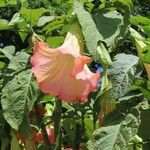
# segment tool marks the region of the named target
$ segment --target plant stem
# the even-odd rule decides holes
[[[61,124],[62,110],[62,101],[60,99],[56,99],[55,102],[54,118],[54,124],[55,138],[55,148],[53,149],[57,150],[61,150],[61,143],[62,133]]]
[[[35,107],[35,109],[37,121],[42,130],[42,134],[43,133],[46,145],[46,148],[50,150],[52,150],[52,148],[49,140],[45,126],[43,122],[42,121],[42,116],[39,114],[38,109],[38,103],[36,100],[35,105],[34,109]]]
[[[85,118],[85,113],[82,109],[81,113],[81,117],[82,125],[78,123],[76,125],[76,135],[73,148],[75,150],[79,150],[80,148],[80,144],[83,134],[84,136],[85,127],[84,116]]]

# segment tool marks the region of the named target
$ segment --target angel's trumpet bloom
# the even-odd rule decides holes
[[[67,102],[80,102],[85,103],[90,92],[95,90],[97,84],[99,79],[100,75],[99,73],[92,73],[88,68],[86,64],[91,60],[91,58],[86,56],[82,56],[81,54],[83,50],[83,41],[82,37],[79,33],[79,25],[77,24],[73,24],[68,33],[64,42],[61,47],[55,48],[49,48],[47,44],[43,42],[39,42],[38,40],[35,40],[33,55],[31,58],[32,70],[39,84],[40,90],[45,93],[47,93],[51,95],[56,96],[63,100]]]

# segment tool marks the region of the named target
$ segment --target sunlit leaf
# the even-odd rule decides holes
[[[113,124],[105,127],[101,127],[100,129],[95,130],[93,137],[88,143],[88,149],[93,150],[114,150],[127,148],[128,149],[133,148],[134,143],[135,142],[131,140],[136,136],[137,130],[139,124],[137,119],[131,114],[130,114],[126,116],[126,117],[123,121],[118,124]]]
[[[62,36],[55,36],[51,37],[48,37],[46,40],[46,41],[49,45],[49,46],[53,48],[61,46],[61,45],[64,41],[65,38]]]
[[[39,18],[37,25],[39,27],[40,27],[46,24],[47,23],[48,23],[54,20],[55,17],[53,16],[41,16],[43,17]]]
[[[2,49],[0,47],[0,52],[4,54],[9,60],[11,60],[15,52],[15,47],[13,46],[7,46]]]
[[[28,21],[28,23],[32,26],[36,25],[38,21],[39,17],[44,13],[49,11],[43,8],[35,9],[28,9],[24,7],[22,7],[20,11],[21,14],[23,18],[27,21]]]
[[[33,78],[32,75],[31,70],[25,70],[27,71],[23,71],[17,75],[10,81],[6,84],[2,91],[2,96],[1,101],[3,109],[4,116],[6,120],[11,126],[13,128],[17,130],[18,130],[23,120],[24,114],[26,111],[26,109],[31,110],[33,105],[36,100],[38,95],[38,91],[37,84]]]
[[[5,30],[10,29],[9,25],[7,20],[3,19],[0,19],[0,30]]]
[[[27,65],[29,57],[30,57],[27,53],[23,52],[17,52],[15,56],[14,57],[10,59],[10,64],[9,62],[8,68],[18,72],[21,70],[25,69]]]
[[[139,58],[137,56],[125,54],[117,54],[114,59],[113,65],[112,66],[108,71],[108,77],[112,83],[112,88],[110,96],[110,98],[114,100],[118,99],[118,98],[123,96],[128,90],[128,88],[132,85],[134,80],[137,73],[138,67],[137,69],[138,65]]]

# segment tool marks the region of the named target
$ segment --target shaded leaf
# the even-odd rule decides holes
[[[119,13],[116,11],[100,11],[96,13],[93,16],[93,18],[95,22],[97,28],[102,37],[103,38],[99,40],[103,40],[107,45],[108,46],[109,46],[113,45],[116,39],[119,35],[121,31],[121,27],[123,24],[123,16]]]

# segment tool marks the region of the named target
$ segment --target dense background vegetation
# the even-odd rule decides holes
[[[85,54],[92,57],[93,61],[89,65],[92,72],[101,71],[101,78],[96,91],[90,95],[87,103],[83,104],[78,103],[70,104],[63,102],[62,107],[62,113],[61,126],[62,130],[61,145],[62,148],[71,148],[75,150],[81,149],[98,150],[119,150],[149,150],[150,148],[150,82],[150,22],[150,0],[83,0],[79,1],[75,0],[0,0],[0,95],[1,99],[0,108],[0,144],[2,150],[8,149],[15,150],[31,147],[32,143],[28,143],[29,136],[33,138],[36,149],[54,149],[61,143],[50,143],[45,128],[46,125],[55,126],[56,118],[61,119],[55,112],[55,97],[44,94],[39,91],[37,83],[31,72],[31,65],[29,59],[32,53],[33,44],[31,39],[34,32],[39,38],[48,43],[49,47],[57,47],[62,44],[68,31],[70,24],[75,21],[79,22],[81,27],[85,43]],[[44,134],[45,144],[43,144],[41,138],[36,134],[40,131]],[[36,141],[33,137],[33,133],[36,138]]]

